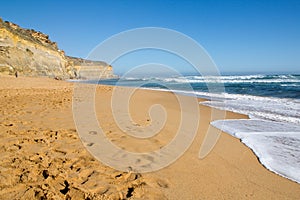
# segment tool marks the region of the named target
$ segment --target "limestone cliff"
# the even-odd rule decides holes
[[[71,56],[66,56],[66,57],[68,61],[69,65],[71,65],[75,73],[76,77],[80,78],[81,79],[89,79],[108,78],[112,78],[116,76],[114,75],[113,74],[113,70],[112,66],[102,61],[93,61],[80,58],[70,57]]]
[[[13,74],[17,71],[19,75],[30,76],[46,76],[64,79],[73,78],[92,78],[97,75],[94,73],[101,74],[106,78],[113,76],[112,67],[103,62],[88,61],[80,58],[69,57],[65,55],[64,51],[58,49],[57,44],[49,39],[49,36],[31,29],[24,29],[13,23],[4,21],[0,17],[0,74]]]

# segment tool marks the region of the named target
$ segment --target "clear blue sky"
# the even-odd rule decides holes
[[[53,0],[43,1],[19,1],[12,0],[1,2],[0,11],[0,16],[5,20],[11,21],[23,27],[38,30],[50,35],[50,39],[57,42],[60,48],[64,50],[69,56],[86,57],[91,50],[102,41],[113,35],[126,30],[141,27],[165,27],[181,32],[193,38],[206,49],[222,72],[251,72],[255,71],[270,72],[300,72],[300,0],[284,0],[240,0],[170,1],[147,0],[125,1],[64,1]]]

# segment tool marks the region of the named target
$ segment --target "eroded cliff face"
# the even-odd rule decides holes
[[[113,69],[111,65],[109,65],[106,63],[101,61],[97,61],[85,60],[85,59],[66,56],[67,59],[70,66],[72,66],[74,72],[77,78],[82,79],[91,79],[108,78],[112,78],[116,77],[113,73]]]
[[[48,35],[32,30],[20,28],[19,26],[10,22],[4,22],[0,17],[0,74],[6,74],[13,75],[16,71],[19,75],[30,76],[45,76],[62,79],[75,78],[92,78],[94,72],[101,73],[106,78],[113,76],[112,67],[103,62],[85,61],[87,60],[65,56],[65,52],[57,48],[57,44],[49,39]]]

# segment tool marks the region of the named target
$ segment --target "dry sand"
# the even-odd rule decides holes
[[[199,150],[210,123],[212,109],[204,106],[199,105],[201,117],[199,124],[199,129],[195,140],[183,156],[170,166],[156,172],[142,174],[131,172],[120,172],[102,164],[89,154],[82,144],[76,131],[72,113],[72,102],[73,84],[44,78],[8,77],[0,77],[0,187],[0,199],[144,199],[300,199],[300,185],[287,179],[281,177],[269,171],[262,166],[251,150],[244,145],[237,139],[223,132],[216,145],[207,157],[203,159],[198,158]],[[96,109],[100,125],[111,140],[122,148],[138,152],[148,151],[160,148],[168,143],[176,131],[180,120],[180,111],[178,102],[172,93],[165,92],[138,90],[133,96],[130,102],[130,111],[136,126],[143,126],[149,124],[148,108],[154,104],[160,104],[164,106],[168,114],[167,122],[161,133],[152,138],[139,140],[126,135],[115,124],[110,110],[111,98],[113,87],[105,86],[98,86],[96,100]],[[246,118],[246,116],[228,112],[226,118]]]

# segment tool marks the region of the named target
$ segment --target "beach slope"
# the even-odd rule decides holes
[[[177,161],[159,171],[141,174],[130,171],[122,172],[109,167],[96,160],[86,149],[83,145],[76,130],[72,110],[72,99],[74,84],[45,78],[36,78],[1,76],[0,81],[0,181],[0,199],[298,199],[300,195],[300,185],[273,173],[264,168],[251,150],[235,138],[223,132],[217,143],[210,153],[204,159],[199,159],[198,154],[208,129],[214,130],[210,125],[212,108],[200,105],[200,119],[196,137],[191,146]],[[99,123],[110,140],[117,145],[129,151],[142,152],[151,151],[164,146],[173,138],[180,122],[180,106],[174,94],[166,92],[143,90],[137,90],[131,98],[129,110],[135,125],[143,127],[151,123],[148,113],[149,108],[155,104],[163,105],[168,117],[165,125],[160,133],[149,139],[137,139],[123,133],[114,121],[111,109],[111,98],[114,87],[108,86],[98,86],[96,92],[96,111]],[[231,119],[248,118],[243,115],[227,112],[226,118]]]

